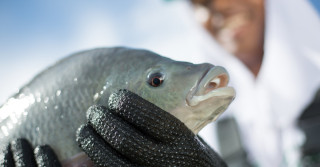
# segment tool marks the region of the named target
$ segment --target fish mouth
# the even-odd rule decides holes
[[[207,70],[206,71],[194,88],[191,89],[187,96],[187,104],[190,106],[195,106],[204,101],[209,99],[213,97],[223,97],[221,96],[235,97],[235,92],[234,88],[230,87],[227,86],[229,82],[229,76],[227,72],[224,68],[219,66],[215,66]]]
[[[214,66],[206,70],[202,77],[199,80],[195,86],[191,89],[187,95],[186,101],[187,105],[191,108],[194,113],[192,124],[188,126],[193,132],[197,133],[206,125],[211,122],[216,120],[227,108],[232,101],[234,100],[235,96],[235,91],[233,87],[228,86],[229,80],[229,76],[227,71],[222,67],[218,66]]]

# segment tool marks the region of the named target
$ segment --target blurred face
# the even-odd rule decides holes
[[[210,32],[225,49],[234,54],[241,59],[250,59],[250,56],[256,56],[256,53],[263,52],[264,28],[264,4],[263,0],[208,0],[205,5],[209,12],[209,17],[204,24],[205,28]]]

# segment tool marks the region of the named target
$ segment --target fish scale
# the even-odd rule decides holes
[[[60,160],[66,160],[81,152],[75,139],[75,134],[78,127],[86,122],[86,112],[89,107],[93,105],[107,105],[109,96],[120,89],[126,89],[133,92],[177,117],[190,128],[194,124],[198,124],[198,119],[190,121],[189,116],[195,111],[200,112],[195,108],[187,104],[185,99],[190,97],[190,93],[196,93],[194,88],[199,85],[200,81],[207,76],[210,69],[213,71],[221,71],[221,67],[215,67],[209,64],[203,64],[197,65],[185,62],[178,62],[158,55],[152,52],[146,50],[121,47],[115,47],[113,48],[101,48],[80,52],[72,55],[56,63],[39,74],[27,84],[15,95],[7,100],[7,102],[0,107],[0,145],[5,146],[8,142],[21,137],[25,138],[30,141],[33,146],[40,145],[49,144],[56,153]],[[164,80],[161,86],[157,87],[150,86],[150,75],[153,74],[163,75]],[[215,115],[220,114],[207,110],[203,112],[209,112]],[[195,107],[203,106],[208,104],[204,102]],[[232,100],[228,102],[220,105],[228,106]],[[185,116],[189,122],[183,122]]]

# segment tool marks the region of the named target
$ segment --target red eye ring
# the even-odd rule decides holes
[[[159,72],[148,75],[148,79],[147,83],[148,82],[150,86],[154,87],[158,87],[161,86],[162,82],[163,84],[164,79],[164,75],[161,73],[157,73]]]
[[[163,81],[162,78],[158,77],[154,77],[153,79],[152,77],[151,86],[156,87],[160,86],[161,85]]]

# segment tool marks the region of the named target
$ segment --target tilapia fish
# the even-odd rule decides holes
[[[173,115],[179,119],[196,134],[207,124],[217,118],[228,106],[234,98],[235,92],[233,88],[227,86],[229,78],[225,68],[208,64],[193,64],[185,62],[178,62],[158,55],[150,51],[118,47],[114,48],[102,48],[76,53],[58,62],[39,74],[29,83],[22,88],[17,94],[10,98],[0,107],[0,143],[4,144],[17,138],[26,138],[34,145],[49,144],[54,150],[60,160],[67,160],[81,152],[75,139],[75,132],[80,125],[86,123],[86,110],[92,105],[106,105],[110,94],[120,89],[126,89],[135,93]]]

